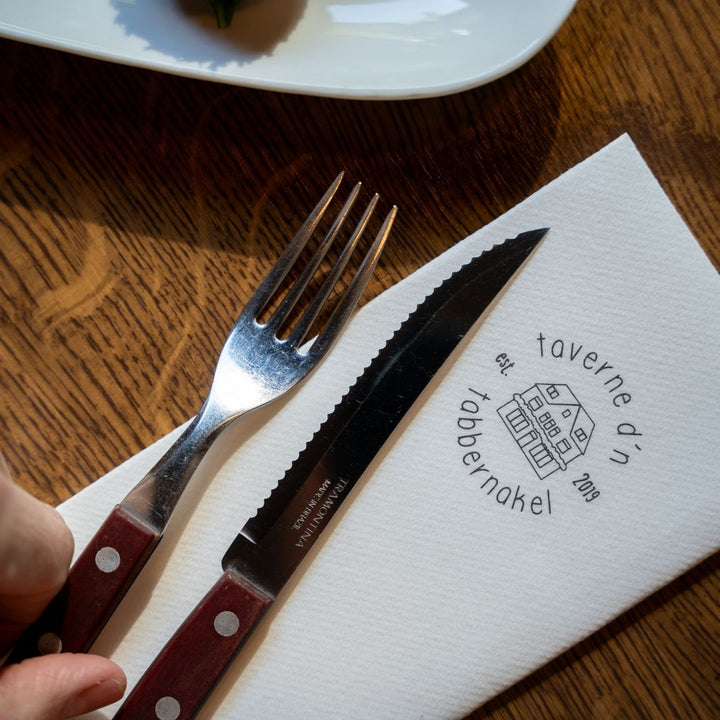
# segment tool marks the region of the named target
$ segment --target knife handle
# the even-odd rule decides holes
[[[233,570],[228,570],[220,578],[175,633],[139,681],[112,720],[189,720],[194,717],[266,610],[272,602],[273,598],[254,586]]]
[[[18,662],[26,658],[57,652],[87,652],[161,539],[161,535],[144,524],[118,505],[113,510],[71,568],[64,586],[37,621],[25,632],[6,662]]]

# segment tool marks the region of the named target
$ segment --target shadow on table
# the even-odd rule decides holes
[[[5,133],[0,138],[0,156],[5,146],[27,178],[22,185],[0,177],[0,194],[10,206],[25,207],[39,222],[48,213],[60,216],[59,226],[80,218],[76,243],[82,244],[87,228],[102,228],[101,248],[115,268],[139,264],[138,272],[149,273],[143,259],[171,252],[177,265],[192,265],[207,250],[242,260],[274,258],[339,170],[346,170],[348,181],[364,180],[368,189],[400,207],[400,219],[384,257],[399,279],[431,259],[431,253],[448,247],[509,209],[587,155],[581,146],[567,148],[565,157],[554,155],[562,102],[558,55],[551,44],[520,69],[492,83],[452,95],[422,99],[364,101],[280,93],[196,80],[19,45],[5,51],[6,66],[13,68],[5,83],[17,89],[7,94]],[[151,39],[159,48],[162,36],[157,27]],[[418,237],[435,240],[427,252]]]

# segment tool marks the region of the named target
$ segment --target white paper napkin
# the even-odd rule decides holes
[[[255,510],[333,406],[394,329],[431,288],[481,250],[527,229],[552,228],[536,254],[452,363],[442,371],[374,463],[202,711],[201,719],[272,718],[459,718],[589,634],[720,547],[720,451],[720,287],[718,275],[625,135],[367,305],[316,374],[286,401],[232,428],[206,458],[155,555],[94,648],[124,666],[131,686],[220,573],[220,558],[242,524]],[[82,548],[105,516],[171,443],[176,431],[105,476],[61,507]],[[87,717],[111,718],[112,708]]]

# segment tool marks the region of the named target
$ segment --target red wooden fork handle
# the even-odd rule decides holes
[[[121,507],[116,506],[72,567],[65,585],[40,618],[25,632],[7,662],[18,662],[26,658],[54,652],[87,652],[161,539],[161,535],[144,524]]]

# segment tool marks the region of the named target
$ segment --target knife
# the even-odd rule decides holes
[[[174,634],[119,709],[113,720],[155,719],[160,720],[185,720],[193,718],[259,621],[320,536],[340,506],[422,391],[484,311],[488,308],[547,232],[545,228],[523,233],[477,256],[442,283],[411,313],[324,422],[253,518],[248,520],[221,560],[224,573]]]

